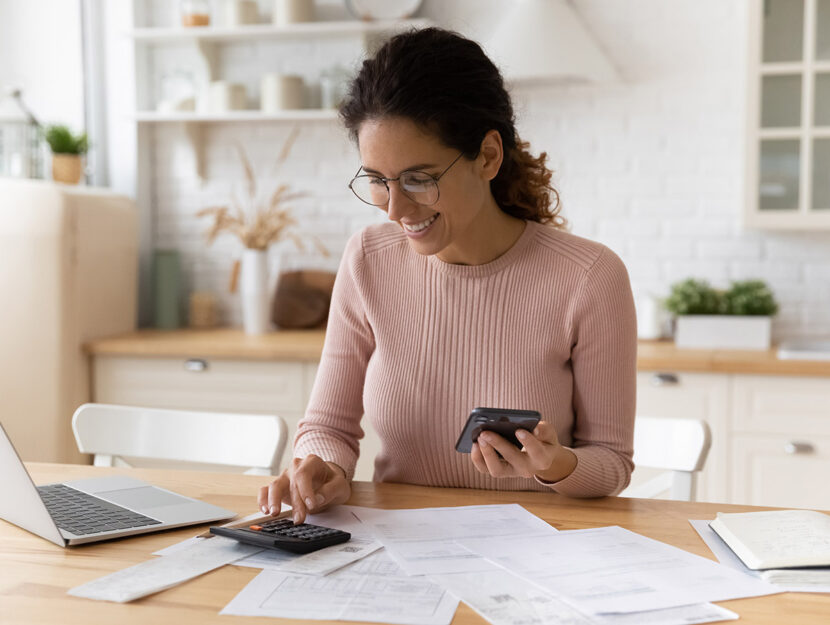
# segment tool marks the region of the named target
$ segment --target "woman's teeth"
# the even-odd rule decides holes
[[[432,224],[438,217],[439,213],[437,213],[428,219],[420,223],[411,225],[409,224],[403,224],[404,228],[408,231],[413,232],[418,232],[426,228]]]

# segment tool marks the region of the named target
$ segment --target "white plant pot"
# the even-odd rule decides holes
[[[676,346],[681,348],[766,350],[770,348],[771,324],[771,316],[704,315],[681,315],[676,318],[675,341]]]
[[[266,334],[270,328],[270,295],[268,272],[267,253],[261,250],[247,249],[243,251],[241,263],[240,282],[240,292],[244,333],[251,335]]]

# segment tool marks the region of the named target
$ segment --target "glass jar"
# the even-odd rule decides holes
[[[191,27],[208,26],[210,23],[210,3],[206,0],[180,0],[179,7],[182,25],[185,27]]]

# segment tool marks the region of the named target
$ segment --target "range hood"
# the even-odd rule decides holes
[[[614,82],[619,80],[618,73],[596,42],[568,0],[517,0],[485,45],[486,51],[502,71],[507,80],[516,83],[589,83]]]

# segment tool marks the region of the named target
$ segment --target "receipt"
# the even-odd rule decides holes
[[[68,594],[79,597],[123,603],[158,592],[260,551],[260,547],[243,545],[231,539],[217,537],[209,540],[202,540],[163,557],[156,558],[122,570],[93,580],[69,590]]]

